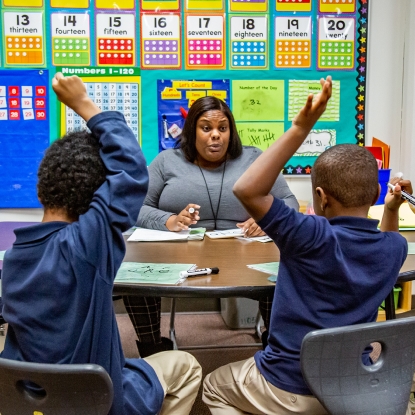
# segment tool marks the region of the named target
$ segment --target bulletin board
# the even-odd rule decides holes
[[[317,156],[328,147],[341,143],[365,144],[365,97],[367,58],[368,12],[369,0],[6,0],[0,0],[1,25],[0,84],[0,173],[4,183],[0,188],[0,208],[38,207],[35,184],[38,165],[44,151],[49,144],[67,131],[85,127],[85,123],[71,111],[62,107],[50,90],[51,79],[58,70],[67,75],[77,74],[86,82],[88,93],[102,109],[122,111],[140,143],[149,164],[160,151],[173,147],[180,136],[186,115],[193,102],[201,96],[215,96],[227,102],[235,117],[238,131],[244,145],[254,145],[264,150],[290,127],[293,118],[305,101],[308,94],[319,90],[319,79],[330,74],[333,78],[333,95],[326,112],[299,150],[283,169],[285,175],[309,175]],[[20,95],[11,95],[11,87],[16,87]],[[40,86],[44,88],[44,95],[37,95]],[[22,95],[28,87],[33,95]]]

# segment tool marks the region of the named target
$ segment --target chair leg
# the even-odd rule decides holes
[[[170,327],[169,334],[170,338],[173,343],[173,350],[178,350],[178,347],[175,334],[175,324],[174,326],[175,318],[175,314],[176,298],[172,298],[171,301],[171,308],[170,323]]]
[[[261,324],[260,326],[261,314],[259,310],[258,310],[255,323],[255,331],[259,339],[261,339],[262,334],[261,331]]]

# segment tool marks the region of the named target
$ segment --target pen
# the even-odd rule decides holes
[[[205,268],[197,269],[190,271],[182,271],[180,272],[180,276],[181,278],[185,278],[195,276],[203,275],[218,274],[219,272],[219,268],[215,267],[211,268]]]
[[[407,201],[411,204],[415,206],[415,197],[412,195],[403,190],[401,190],[401,197]],[[388,186],[393,192],[396,186],[388,182]]]
[[[195,209],[191,207],[191,208],[188,209],[188,212],[192,214],[195,212]]]

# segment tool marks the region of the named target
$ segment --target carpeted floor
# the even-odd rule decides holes
[[[179,313],[176,315],[175,326],[176,336],[179,349],[188,351],[193,354],[202,366],[204,376],[219,367],[228,363],[249,358],[261,347],[258,337],[254,334],[254,328],[234,330],[228,329],[219,313]],[[127,314],[117,314],[117,320],[119,327],[123,349],[126,357],[139,357],[135,342],[135,333]],[[201,388],[190,415],[208,415],[211,413],[201,399]],[[162,314],[162,335],[167,337],[169,330],[169,314]],[[258,343],[257,347],[234,347],[240,344],[253,344]],[[227,348],[209,348],[209,345],[216,345],[232,346]],[[195,349],[187,350],[187,347],[203,346],[207,344],[207,348]]]

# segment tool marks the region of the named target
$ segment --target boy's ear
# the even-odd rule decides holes
[[[315,191],[317,196],[318,196],[320,204],[320,208],[323,213],[326,207],[327,207],[328,201],[327,195],[321,187],[317,187]]]
[[[375,205],[375,204],[378,200],[380,195],[381,189],[380,183],[379,185],[378,183],[378,188],[376,196],[373,201],[372,200],[371,206]]]

